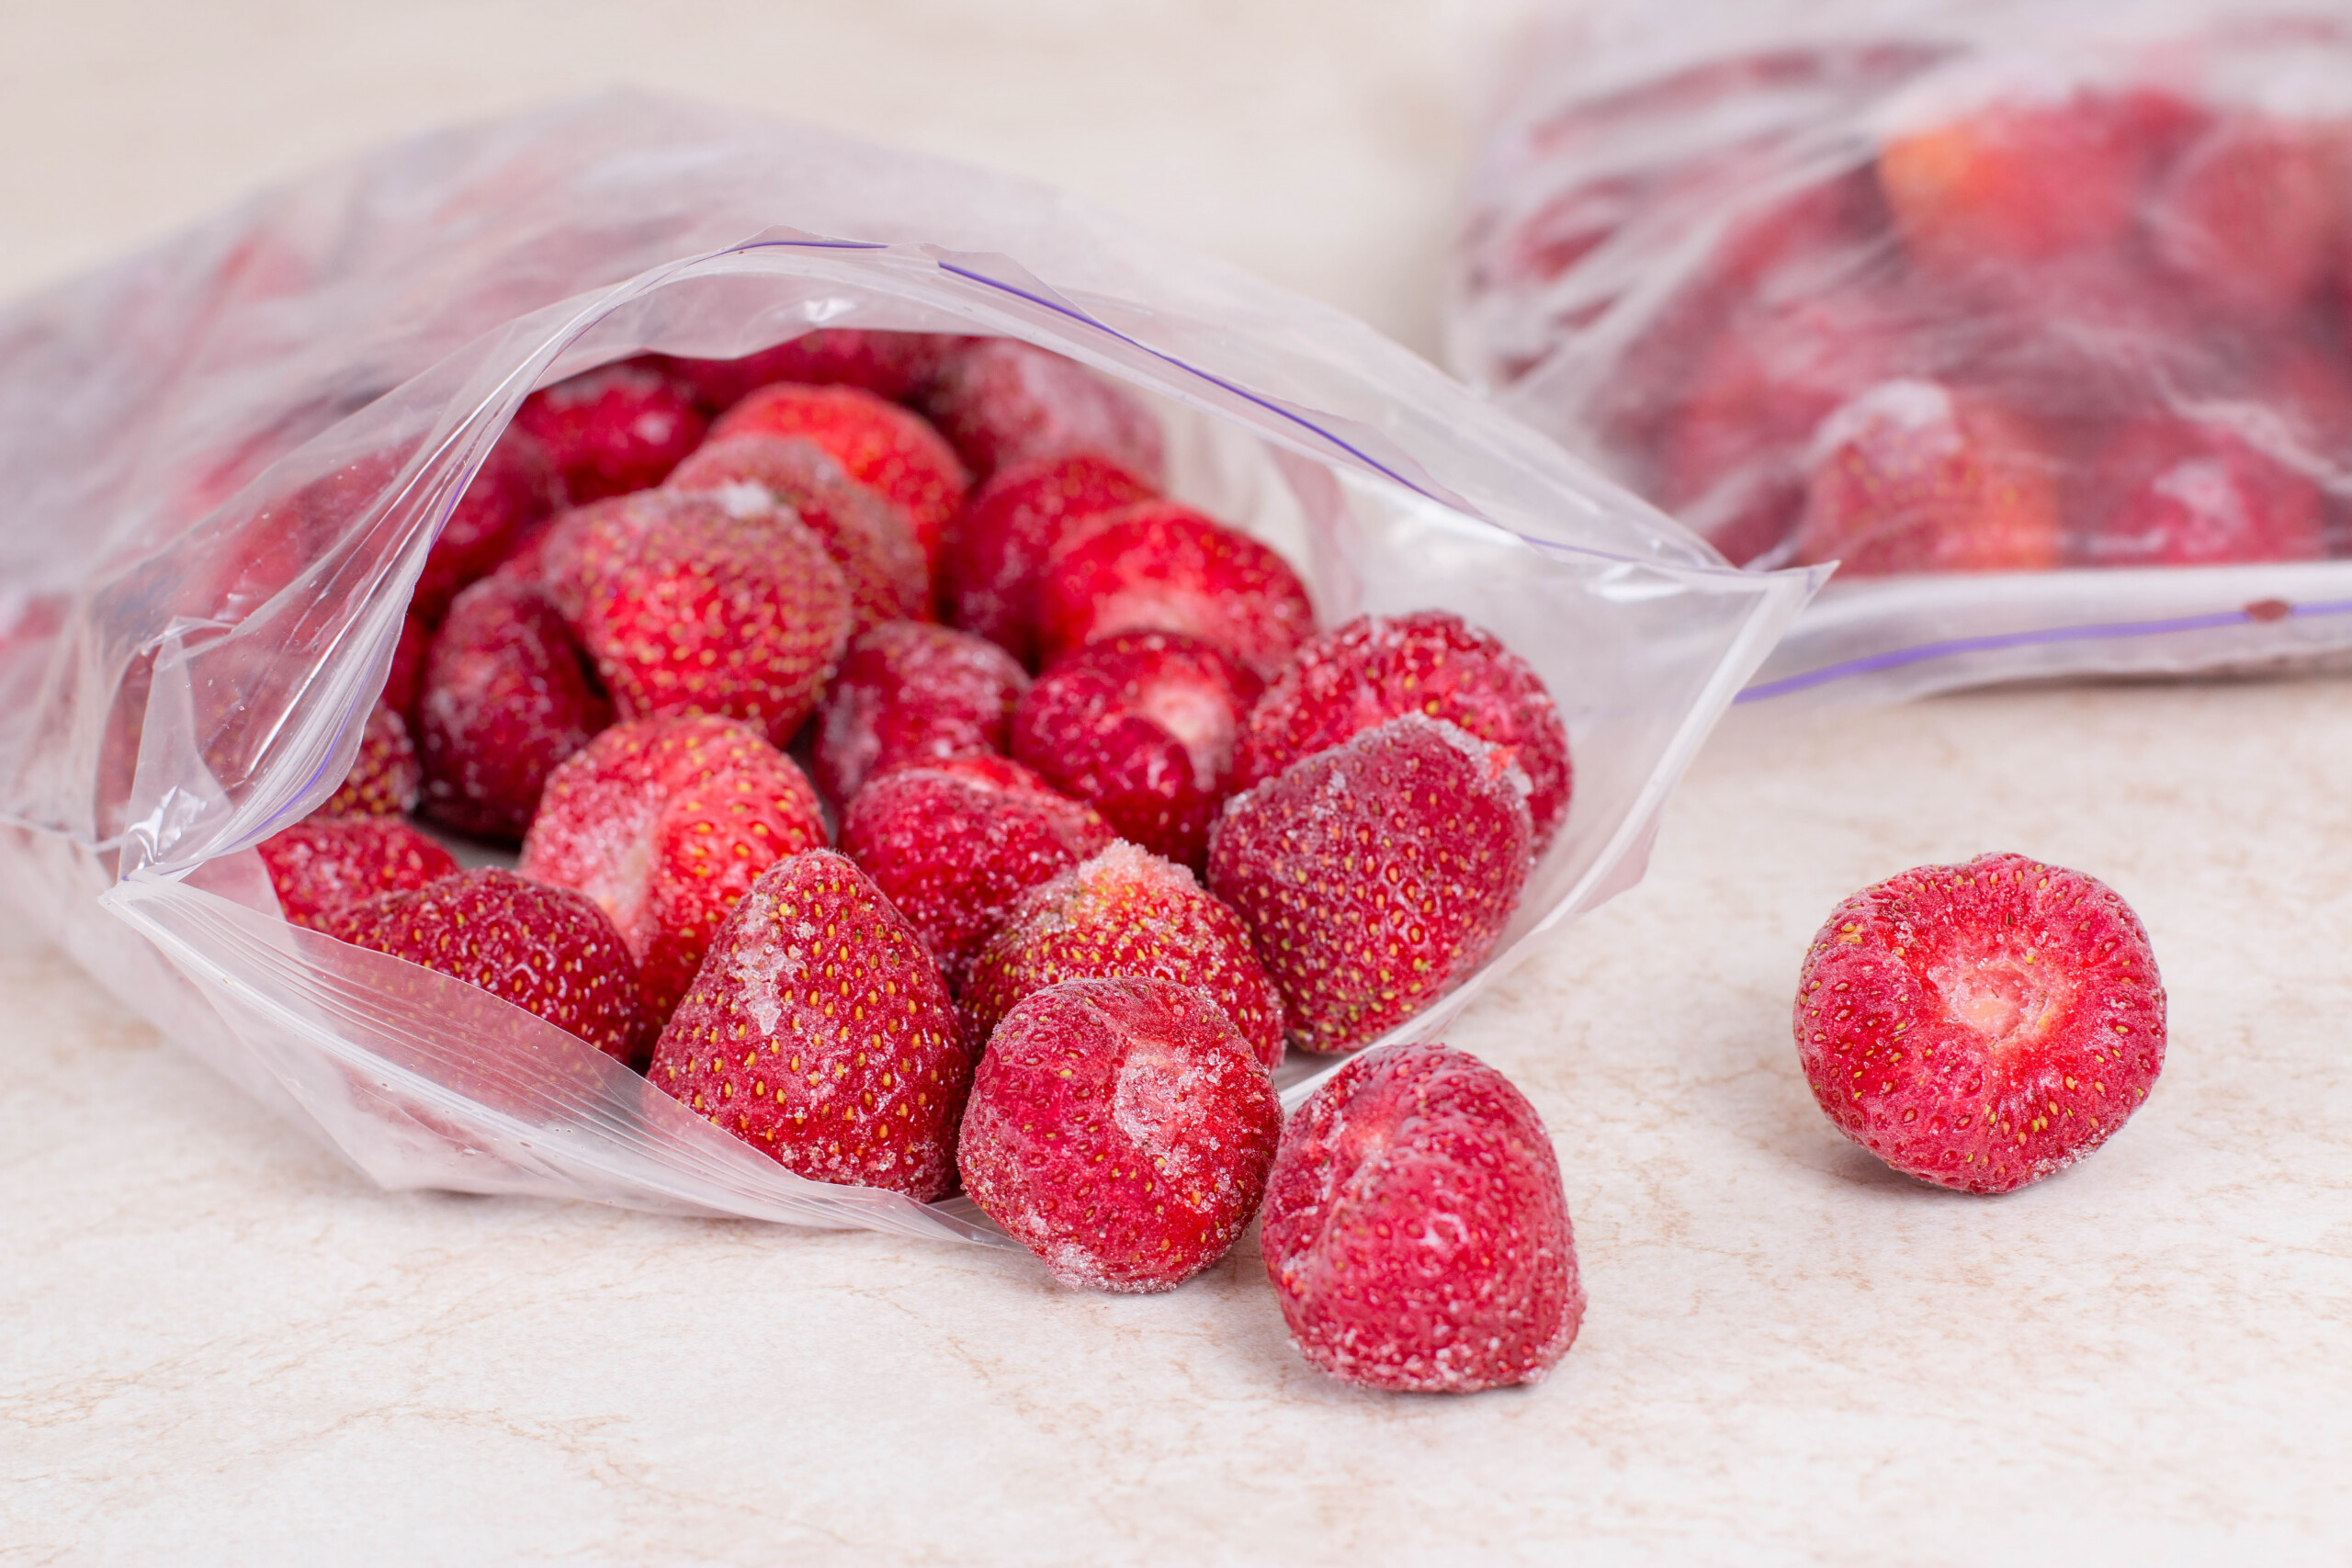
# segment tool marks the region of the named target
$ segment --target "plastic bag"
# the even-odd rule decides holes
[[[1449,300],[1449,355],[1474,386],[1679,515],[1737,562],[1843,562],[1744,698],[1894,698],[1991,681],[2255,667],[2352,650],[2352,29],[2342,14],[2234,17],[2195,6],[1684,3],[1605,6],[1529,48],[1475,174]]]
[[[1000,334],[1043,343],[1136,389],[1164,423],[1170,493],[1266,536],[1302,567],[1326,625],[1363,611],[1443,604],[1496,631],[1540,668],[1570,726],[1578,773],[1571,815],[1485,974],[1499,971],[1535,932],[1633,883],[1667,793],[1710,726],[1804,600],[1813,578],[1736,573],[1677,526],[1359,324],[1025,185],[774,121],[673,100],[614,94],[409,142],[302,182],[0,316],[0,550],[8,601],[0,611],[0,879],[16,905],[131,1005],[384,1185],[586,1198],[639,1208],[983,1237],[969,1210],[797,1179],[565,1032],[459,982],[286,924],[251,846],[315,807],[348,769],[428,546],[493,440],[534,386],[639,351],[733,356],[825,324]],[[1475,982],[1409,1027],[1426,1034],[1472,994]]]

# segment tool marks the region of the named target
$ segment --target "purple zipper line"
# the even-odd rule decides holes
[[[2063,626],[1940,641],[1850,660],[1743,690],[1734,700],[1734,705],[1769,699],[1848,678],[1959,654],[2056,643],[2109,640],[2183,633],[2276,619],[2334,616],[2352,614],[2352,599],[2287,606],[2284,615],[2256,615],[2245,608],[2163,620]]]

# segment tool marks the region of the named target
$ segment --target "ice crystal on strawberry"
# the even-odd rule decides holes
[[[354,904],[384,892],[419,888],[459,869],[447,851],[404,822],[384,816],[339,817],[317,814],[265,840],[256,848],[286,919],[293,924],[332,932],[342,914]]]

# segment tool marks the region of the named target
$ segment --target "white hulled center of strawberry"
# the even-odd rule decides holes
[[[1933,966],[1928,973],[1951,1020],[1978,1036],[1990,1047],[2037,1042],[2064,1012],[2073,990],[2064,977],[2036,953],[2022,954],[2003,953],[1970,959],[1954,959]]]
[[[1238,724],[1227,696],[1202,683],[1180,680],[1146,682],[1136,694],[1133,705],[1135,712],[1159,725],[1184,747],[1193,763],[1197,788],[1212,793],[1229,765],[1237,739]]]

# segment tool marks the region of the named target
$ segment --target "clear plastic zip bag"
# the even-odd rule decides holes
[[[1710,727],[1806,600],[1815,574],[1736,572],[1678,526],[1366,328],[1037,187],[792,125],[674,100],[616,93],[402,144],[255,199],[213,222],[0,314],[0,553],[6,587],[0,612],[0,882],[19,911],[164,1031],[385,1186],[558,1195],[664,1211],[986,1239],[970,1209],[797,1179],[557,1027],[458,981],[286,923],[252,846],[315,808],[349,769],[428,547],[516,406],[536,385],[641,352],[731,357],[825,326],[999,334],[1043,344],[1134,389],[1162,423],[1170,493],[1268,538],[1302,570],[1325,625],[1364,612],[1443,606],[1493,630],[1536,666],[1557,698],[1577,750],[1572,811],[1480,981],[1546,929],[1637,880],[1665,797]],[[1427,1034],[1476,991],[1475,980],[1400,1032]]]
[[[1742,700],[1884,700],[1988,682],[2314,664],[2352,649],[2352,18],[2337,6],[2256,15],[2204,4],[1605,4],[1544,30],[1521,55],[1472,181],[1449,303],[1449,356],[1473,386],[1665,507],[1741,563],[1843,563]]]

